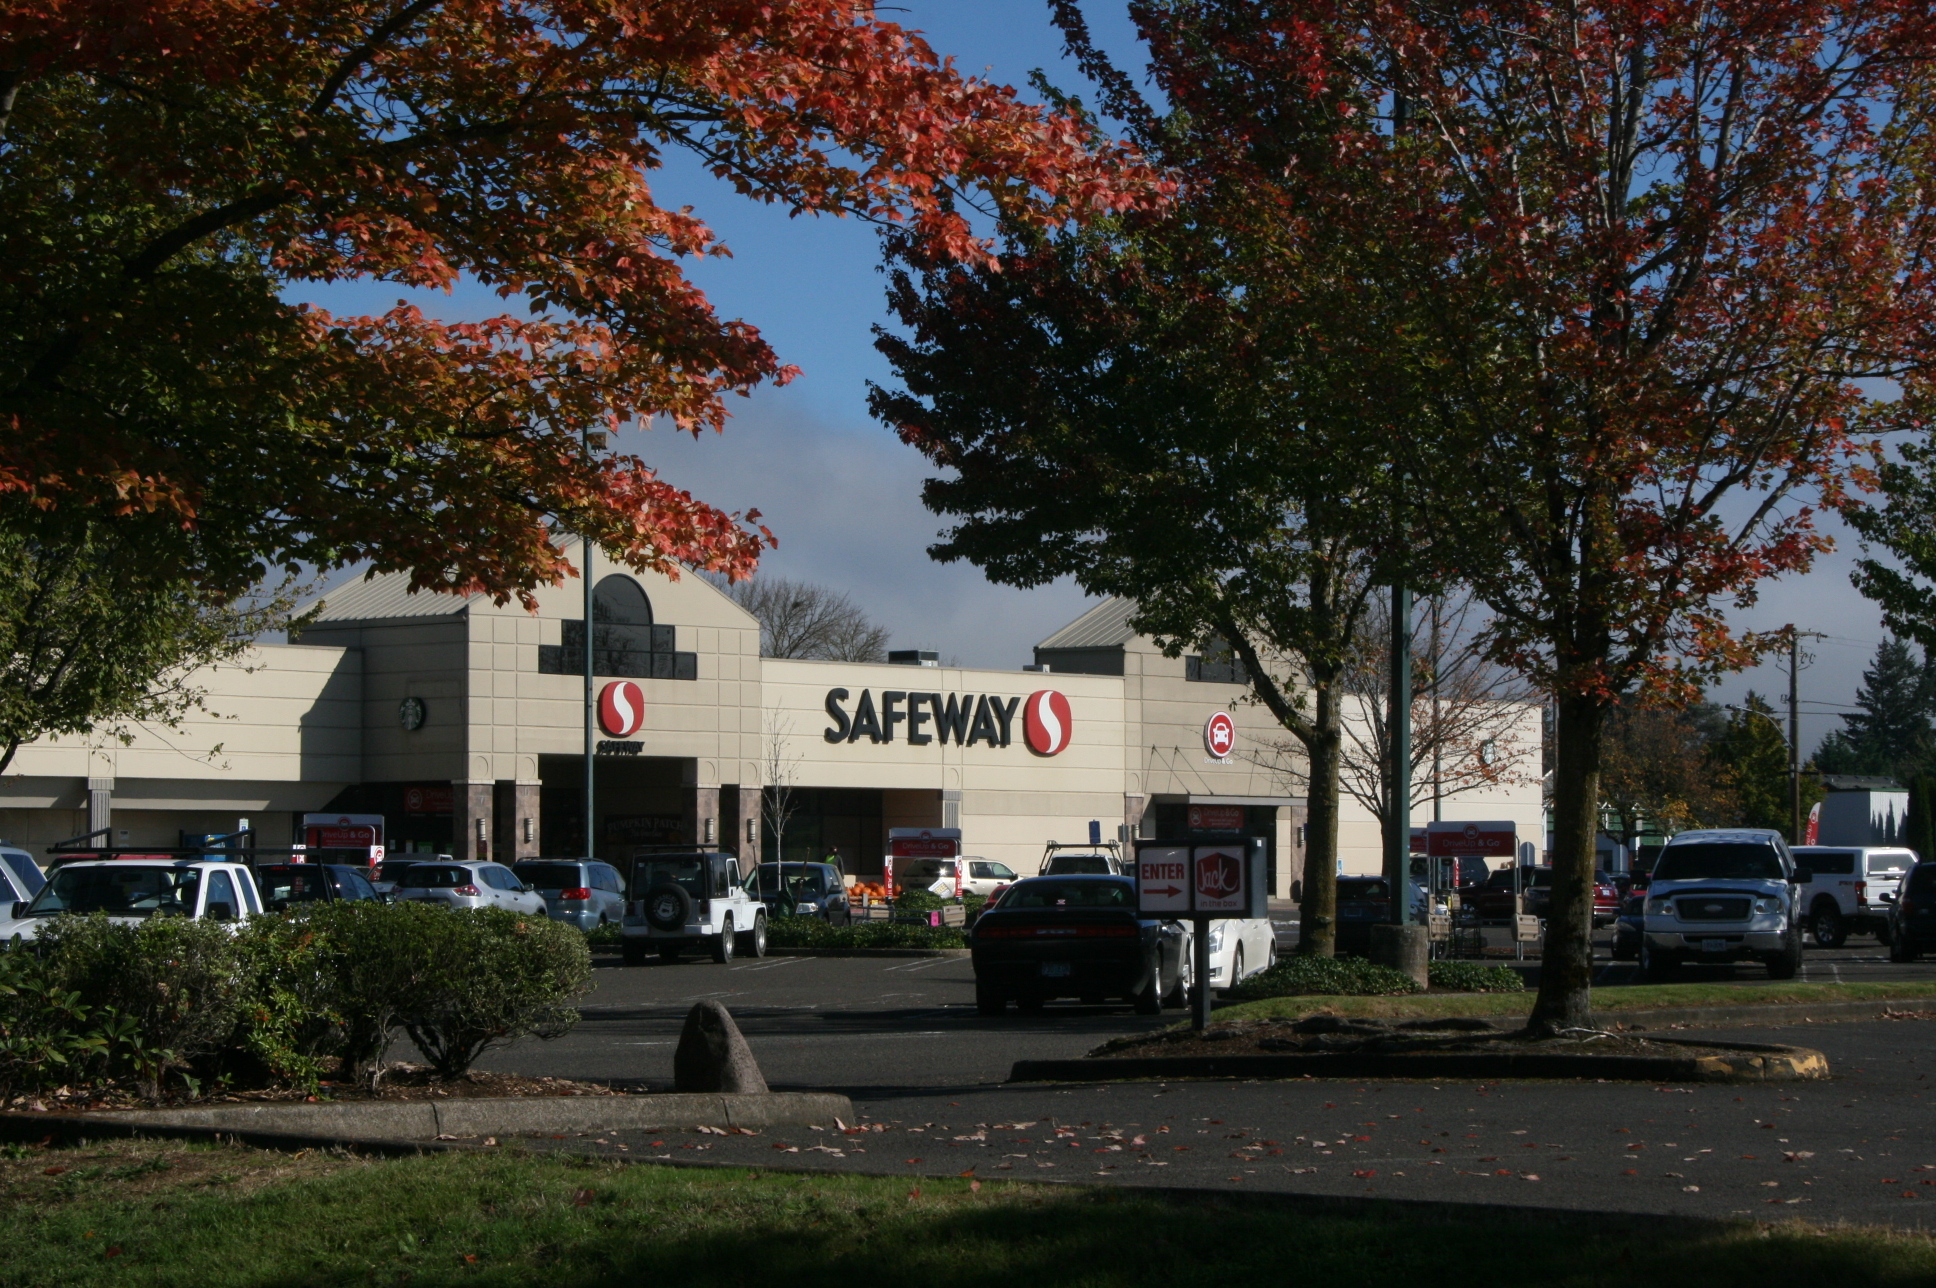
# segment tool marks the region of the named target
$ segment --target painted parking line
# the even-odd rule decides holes
[[[734,971],[753,971],[770,970],[798,964],[812,959],[797,957],[774,957],[755,960],[742,965],[738,965],[728,968]]]
[[[928,959],[917,959],[911,962],[898,963],[884,967],[885,971],[895,971],[909,973],[928,969],[954,959],[942,958],[930,958]]]

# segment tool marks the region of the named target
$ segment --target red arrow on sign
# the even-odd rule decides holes
[[[1183,892],[1180,888],[1172,886],[1161,888],[1147,888],[1145,893],[1170,896],[1174,896]]]

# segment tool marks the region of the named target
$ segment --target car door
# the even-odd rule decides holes
[[[602,883],[597,888],[601,893],[601,907],[604,917],[614,922],[622,920],[625,909],[625,888],[623,879],[616,869],[600,863],[594,866]]]
[[[209,871],[207,878],[203,883],[203,898],[200,914],[204,919],[225,922],[238,920],[244,910],[229,872],[221,867]]]
[[[498,871],[502,874],[503,888],[507,898],[507,905],[520,912],[536,914],[543,914],[548,910],[544,900],[534,889],[527,888],[519,877],[507,868],[500,867]]]

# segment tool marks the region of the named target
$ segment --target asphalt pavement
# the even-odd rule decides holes
[[[1108,1038],[1173,1024],[1179,1013],[1140,1018],[1121,1006],[1052,1005],[1038,1016],[979,1017],[973,1008],[971,963],[961,958],[771,958],[720,965],[701,960],[627,968],[602,963],[580,1027],[566,1038],[493,1052],[481,1063],[491,1069],[669,1087],[672,1057],[686,1010],[698,999],[717,998],[733,1012],[775,1090],[840,1090],[854,1098],[862,1132],[789,1130],[756,1137],[634,1132],[536,1142],[537,1146],[693,1162],[777,1164],[900,1175],[951,1175],[1383,1197],[1621,1212],[1936,1226],[1936,1130],[1931,1129],[1929,1072],[1936,1067],[1936,1026],[1927,1018],[1715,1030],[1717,1040],[1791,1042],[1825,1050],[1836,1076],[1826,1083],[1665,1087],[1631,1083],[1350,1081],[1006,1084],[1014,1060],[1079,1056]],[[1834,951],[1808,950],[1808,979],[1929,978],[1936,965],[1891,966],[1871,940]],[[1766,977],[1747,966],[1731,973],[1745,983]]]

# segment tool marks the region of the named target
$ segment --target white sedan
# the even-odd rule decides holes
[[[1210,983],[1212,988],[1226,988],[1275,964],[1277,952],[1274,928],[1269,918],[1221,919],[1210,922]]]

